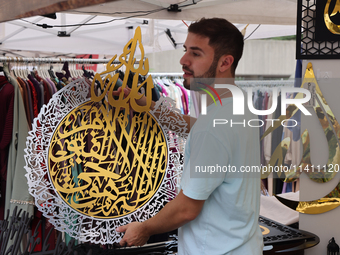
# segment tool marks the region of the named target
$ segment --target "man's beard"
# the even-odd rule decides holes
[[[203,74],[199,76],[195,76],[194,72],[186,67],[187,66],[183,66],[183,69],[188,71],[193,74],[193,79],[195,79],[195,84],[200,83],[208,84],[209,85],[213,84],[214,81],[216,77],[216,70],[219,58],[215,57],[211,65],[207,71]],[[195,85],[192,87],[190,87],[190,79],[184,79],[183,84],[186,89],[197,90],[193,87],[197,87]]]

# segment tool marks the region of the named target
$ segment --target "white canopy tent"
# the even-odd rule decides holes
[[[112,55],[121,53],[122,48],[132,36],[134,29],[138,26],[142,27],[143,43],[146,53],[169,50],[181,47],[187,33],[187,28],[182,19],[189,25],[191,21],[204,17],[223,17],[228,19],[232,22],[241,30],[245,28],[247,24],[251,24],[247,27],[245,38],[254,39],[291,35],[296,34],[296,0],[238,0],[228,1],[215,0],[189,1],[165,0],[160,1],[148,0],[119,0],[73,10],[62,13],[57,13],[57,20],[38,16],[9,21],[0,24],[0,52],[5,53],[16,51],[18,55],[27,56],[27,52],[33,52],[37,55],[44,56],[42,52],[52,57],[62,55],[71,56],[77,54],[91,54]],[[169,12],[166,7],[179,3],[180,12]],[[167,28],[175,42],[171,41],[166,33]],[[44,28],[35,24],[46,24],[52,28]],[[97,25],[89,25],[95,23],[102,23]]]
[[[297,5],[297,0],[118,0],[89,7],[85,7],[74,10],[75,11],[89,14],[94,12],[109,15],[116,13],[115,15],[124,16],[124,14],[116,14],[118,12],[136,11],[134,10],[145,11],[156,10],[161,8],[165,9],[149,14],[149,18],[159,19],[180,20],[196,20],[202,17],[218,17],[225,18],[234,23],[249,24],[265,24],[288,25],[293,25],[296,23]],[[167,9],[172,4],[177,4],[181,10],[180,12],[169,12]],[[73,12],[71,9],[67,12]]]

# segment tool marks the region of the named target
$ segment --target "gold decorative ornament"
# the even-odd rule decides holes
[[[310,147],[308,131],[304,131],[301,136],[303,143],[303,157],[299,165],[294,167],[291,171],[285,173],[286,177],[285,181],[290,182],[296,180],[303,171],[308,175],[310,179],[316,182],[327,182],[333,179],[336,173],[333,168],[336,165],[340,164],[339,146],[340,130],[339,124],[334,114],[327,103],[315,78],[313,68],[311,63],[308,63],[304,78],[300,88],[303,88],[304,84],[315,84],[316,98],[313,108],[318,117],[320,123],[324,131],[325,136],[327,140],[329,155],[327,163],[320,167],[320,169],[312,169],[312,165],[310,155]],[[298,109],[295,105],[288,105],[286,112],[286,116],[282,115],[278,119],[288,119],[294,116]],[[272,127],[268,128],[261,139],[279,127],[279,124],[275,123]],[[298,92],[295,98],[302,98],[303,94]],[[277,158],[277,154],[271,157]],[[277,147],[281,147],[280,143]]]
[[[302,172],[305,172],[311,180],[321,183],[331,181],[340,169],[340,155],[339,149],[340,129],[339,124],[334,114],[327,103],[316,80],[313,68],[312,63],[308,63],[304,79],[301,86],[302,88],[304,84],[314,84],[316,93],[315,104],[313,108],[318,117],[320,123],[324,131],[328,145],[328,160],[326,164],[317,168],[313,167],[310,155],[310,142],[308,130],[305,130],[301,136],[303,145],[303,156],[300,165],[286,174],[285,182],[290,182],[295,180],[300,176]],[[294,201],[287,199],[277,197],[280,202],[293,209],[301,213],[310,214],[318,214],[330,211],[336,208],[340,205],[340,183],[338,183],[336,187],[328,194],[323,198],[318,199],[311,201]]]
[[[56,93],[48,104],[44,106],[36,119],[27,139],[27,145],[25,157],[29,191],[35,199],[35,205],[56,228],[81,241],[105,244],[119,242],[122,235],[114,230],[119,226],[134,221],[143,221],[156,214],[165,204],[176,196],[183,165],[181,154],[187,134],[187,124],[181,115],[172,107],[173,103],[169,98],[158,101],[152,111],[150,109],[153,84],[152,77],[148,75],[148,59],[144,59],[144,51],[141,41],[141,31],[138,27],[133,38],[127,43],[119,57],[119,64],[113,64],[117,55],[110,60],[104,72],[95,74],[91,85],[84,79],[78,79]],[[133,77],[128,96],[121,92],[117,97],[112,94],[118,87],[119,74],[117,70],[123,68],[126,72],[121,86],[122,90],[128,86],[129,73]],[[147,99],[146,105],[138,106],[138,100],[143,96],[140,92],[143,86]],[[137,62],[134,56],[137,48],[141,54],[141,60]],[[147,76],[143,82],[139,81],[139,76]],[[169,119],[166,113],[171,111],[173,118]]]
[[[301,213],[308,214],[319,214],[327,212],[332,210],[336,208],[340,205],[340,198],[328,198],[326,197],[311,201],[295,201],[283,198],[284,197],[276,196],[277,199],[283,204],[294,210],[295,210]]]
[[[300,164],[299,169],[307,169],[305,172],[309,177],[313,181],[322,183],[327,182],[333,179],[337,172],[333,170],[334,165],[339,165],[340,161],[339,148],[339,143],[340,131],[339,124],[334,114],[327,103],[321,91],[314,74],[312,63],[308,63],[303,82],[301,88],[305,84],[315,84],[316,96],[315,104],[313,108],[318,117],[320,123],[324,132],[328,145],[328,151],[329,155],[327,163],[320,167],[320,169],[311,169],[312,164],[309,151],[310,149],[309,139],[305,140],[302,136],[302,141],[308,142],[308,144],[304,144],[303,158]],[[296,175],[301,174],[301,171],[295,171]],[[291,177],[286,179],[288,182]],[[305,157],[308,157],[308,163]],[[305,132],[301,135],[304,136]]]
[[[263,236],[269,234],[270,232],[270,230],[268,228],[261,225],[258,226],[262,229],[261,230]]]
[[[317,200],[306,202],[299,202],[298,206],[296,209],[297,212],[308,214],[318,214],[322,213],[327,212],[336,208],[340,205],[340,198],[322,198]]]
[[[327,28],[331,33],[338,35],[340,34],[340,25],[334,23],[331,19],[332,16],[334,16],[340,12],[340,0],[336,0],[336,2],[333,10],[330,16],[329,13],[329,8],[332,0],[327,0],[324,11],[324,21]]]

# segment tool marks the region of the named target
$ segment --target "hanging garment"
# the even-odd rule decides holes
[[[33,110],[33,116],[34,118],[38,116],[39,111],[38,110],[38,96],[35,88],[33,84],[30,80],[27,80],[27,83],[31,90],[32,94],[32,100],[33,106],[32,104]]]
[[[52,95],[57,92],[57,89],[55,85],[52,81],[51,79],[47,78],[46,79],[46,80],[50,85],[52,89]]]
[[[264,152],[265,160],[265,164],[269,164],[268,163],[270,160],[272,153],[272,147],[271,143],[272,137],[272,133],[271,133],[264,137],[263,142]],[[272,106],[272,94],[270,94],[268,100],[267,109],[270,109]],[[265,130],[266,130],[271,127],[271,122],[269,121],[267,121],[265,126]],[[275,111],[274,113],[267,115],[267,119],[273,119],[275,116]]]
[[[44,93],[44,104],[47,104],[50,99],[52,96],[51,88],[50,87],[45,80],[40,77],[36,71],[35,75],[36,79],[43,85]]]
[[[29,126],[29,130],[33,129],[32,128],[32,121],[30,111],[31,106],[30,104],[30,100],[29,100],[27,88],[25,83],[22,79],[18,78],[17,77],[17,81],[21,92],[22,92],[22,96],[24,101],[25,108],[27,120]]]
[[[263,106],[265,99],[265,94],[258,90],[257,93],[257,99],[255,102],[255,103],[254,107],[259,110],[264,110],[263,107]],[[264,152],[263,147],[263,141],[264,140],[260,141],[260,149],[261,147],[260,156],[261,164],[264,164],[265,162]],[[259,128],[260,132],[260,140],[264,133],[264,130],[261,126],[261,128]],[[257,117],[264,122],[265,122],[265,120],[266,116],[260,115]]]
[[[10,84],[5,76],[0,76],[0,117],[1,115],[0,122],[0,186],[1,195],[0,202],[0,220],[4,220],[5,206],[6,178],[7,180],[7,166],[9,147],[12,138],[13,122],[14,93],[14,88],[12,84]]]
[[[182,86],[178,83],[176,81],[175,85],[182,91],[182,95],[181,97],[182,103],[184,114],[188,115],[189,113],[189,102],[187,90]]]
[[[42,100],[43,96],[41,94],[44,92],[41,89],[40,85],[36,79],[31,75],[29,73],[28,78],[30,82],[31,82],[34,87],[37,94],[38,106],[38,112],[39,112],[43,104]]]
[[[191,99],[190,110],[191,116],[195,117],[196,119],[199,116],[200,112],[199,106],[198,102],[197,97],[199,97],[199,94],[194,91],[190,91],[190,97],[192,100]]]
[[[29,106],[30,106],[28,110],[29,110],[30,118],[29,116],[30,122],[30,130],[32,129],[32,125],[34,117],[33,108],[33,100],[32,93],[31,89],[29,85],[26,81],[23,80],[23,82],[25,85],[27,92],[28,96]]]
[[[33,215],[34,202],[32,196],[29,194],[25,167],[24,150],[26,146],[26,140],[28,133],[28,125],[26,119],[26,114],[24,104],[19,89],[18,83],[9,73],[8,66],[4,65],[4,71],[9,81],[14,87],[14,96],[13,119],[13,126],[12,137],[9,149],[8,163],[7,168],[6,194],[5,205],[5,211],[10,210],[11,215],[16,205],[20,209],[29,213],[29,215]]]
[[[265,155],[264,150],[264,139],[260,140],[261,152],[261,163],[262,165],[266,165]],[[264,94],[264,98],[263,102],[262,107],[263,110],[267,110],[268,104],[269,95],[268,92],[265,92]],[[261,134],[260,138],[262,137],[265,131],[265,127],[266,125],[264,124],[260,129]],[[263,115],[265,116],[262,116],[262,120],[266,123],[267,117],[267,115]]]
[[[273,131],[272,134],[271,154],[273,154],[278,145],[280,144],[282,140],[283,128],[281,125]],[[275,194],[281,194],[283,186],[283,182],[278,176],[276,172],[274,172],[275,184],[276,185],[275,190]],[[277,119],[281,116],[281,95],[279,95],[278,98],[277,102],[277,106],[276,110],[273,114],[273,117],[274,115],[276,120]]]

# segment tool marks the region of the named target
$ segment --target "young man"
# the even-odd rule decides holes
[[[184,170],[181,182],[181,189],[177,197],[166,205],[157,215],[141,223],[135,222],[119,227],[117,231],[126,233],[119,244],[123,246],[140,246],[146,243],[150,235],[167,232],[179,228],[179,235],[178,254],[202,254],[255,255],[262,254],[262,236],[258,223],[260,196],[260,182],[259,173],[249,175],[239,171],[243,166],[260,165],[259,144],[259,136],[258,129],[243,125],[247,120],[256,118],[246,110],[244,116],[233,116],[232,109],[232,100],[230,90],[221,91],[222,105],[208,104],[207,115],[199,117],[190,131],[186,145]],[[184,74],[184,87],[193,89],[192,78],[202,78],[212,83],[220,79],[234,85],[235,70],[243,50],[243,36],[235,26],[223,19],[203,19],[190,25],[188,35],[184,45],[185,53],[180,61]],[[229,166],[229,171],[216,173],[197,172],[197,166],[202,167],[216,166],[225,167]],[[227,119],[236,123],[242,123],[235,126],[219,125],[213,125],[214,119]],[[236,172],[230,171],[230,166],[235,170]]]

